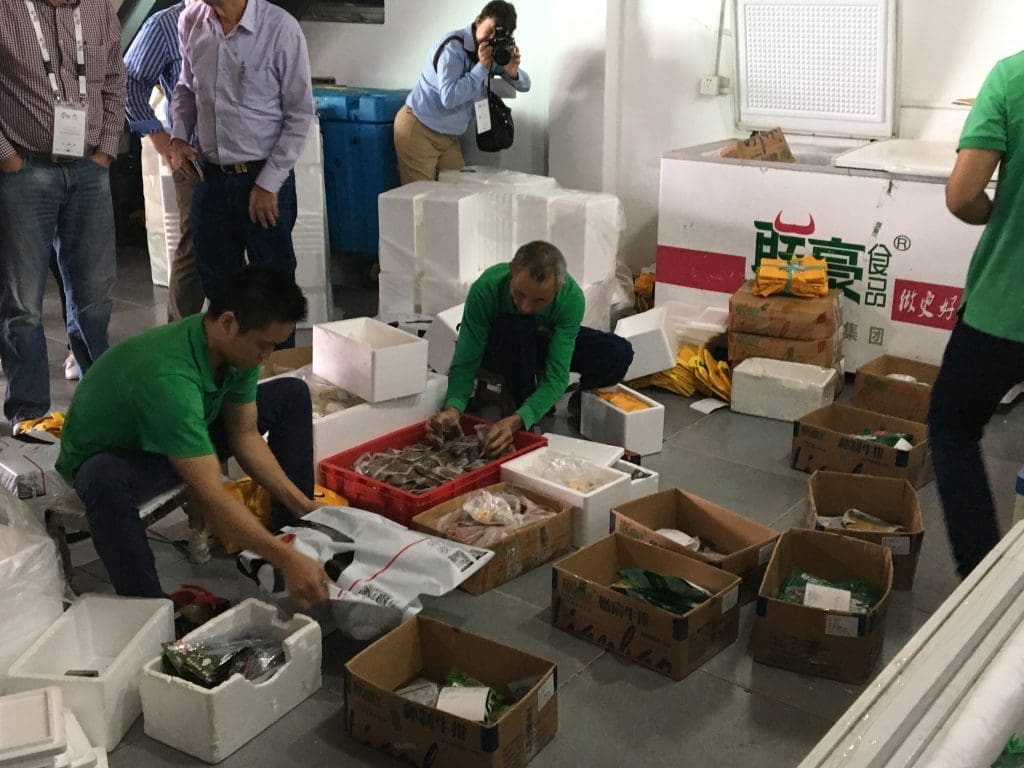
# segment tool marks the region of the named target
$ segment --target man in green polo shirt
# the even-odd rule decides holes
[[[220,460],[233,454],[242,468],[274,497],[274,524],[281,525],[320,506],[311,499],[313,488],[311,405],[308,387],[298,379],[279,379],[257,386],[258,367],[306,315],[306,301],[290,274],[269,267],[246,266],[220,295],[211,301],[208,312],[146,331],[111,348],[96,360],[76,390],[64,426],[57,470],[73,486],[85,504],[95,547],[119,595],[164,597],[138,505],[184,482],[202,510],[209,526],[277,566],[283,572],[289,592],[301,608],[327,599],[328,577],[320,565],[277,539],[223,487]]]
[[[960,575],[965,577],[999,541],[1000,533],[980,449],[981,434],[1008,389],[1024,379],[1024,121],[1024,51],[997,63],[984,83],[962,131],[955,166],[946,186],[947,208],[967,224],[986,225],[969,266],[958,321],[948,343],[938,378],[933,388],[929,418],[929,438],[948,533]],[[999,175],[994,201],[984,191],[998,167]]]
[[[570,371],[580,373],[580,387],[569,400],[570,414],[578,423],[581,391],[621,382],[633,359],[632,345],[621,337],[581,326],[586,302],[581,288],[567,272],[565,258],[554,244],[535,240],[519,248],[511,262],[490,267],[470,286],[451,367],[444,408],[429,421],[432,429],[443,434],[454,426],[469,404],[480,367],[502,376],[515,401],[517,412],[493,424],[487,439],[488,450],[496,455],[511,445],[515,430],[528,429],[548,412],[567,389]]]

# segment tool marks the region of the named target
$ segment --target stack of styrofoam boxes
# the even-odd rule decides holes
[[[677,347],[684,345],[700,348],[714,345],[718,342],[724,344],[728,326],[728,309],[716,307],[700,307],[680,301],[657,302],[659,307],[665,307],[669,314],[669,322],[674,332]]]
[[[292,233],[292,240],[297,264],[295,276],[296,282],[302,290],[308,302],[307,318],[301,326],[305,327],[330,320],[333,301],[329,271],[327,221],[326,216],[326,197],[324,185],[322,141],[318,118],[314,117],[305,146],[294,168],[297,204],[297,218]]]
[[[150,260],[152,282],[157,285],[168,286],[171,263],[180,239],[180,220],[172,170],[163,161],[150,140],[143,140],[141,158],[147,241]]]
[[[647,405],[647,408],[629,412],[621,409],[590,391],[583,392],[581,406],[582,411],[580,431],[587,438],[606,443],[623,446],[626,450],[643,456],[660,452],[663,444],[665,409],[664,405],[622,384],[601,391],[617,390]]]
[[[140,687],[145,733],[150,737],[209,763],[220,762],[293,709],[321,687],[321,629],[314,619],[298,614],[287,620],[279,619],[277,607],[250,598],[208,622],[185,637],[185,642],[199,642],[255,635],[282,642],[286,661],[267,681],[256,683],[236,674],[211,690],[162,671],[162,658],[152,658],[141,671]]]
[[[428,344],[428,364],[430,368],[438,373],[447,375],[452,361],[464,312],[465,304],[459,304],[437,314],[427,331],[424,337]]]
[[[464,301],[471,285],[485,268],[492,264],[484,257],[483,222],[499,218],[502,214],[491,197],[482,192],[479,185],[440,184],[422,199],[423,254],[420,305],[423,312],[432,315]]]
[[[627,381],[670,369],[675,365],[678,346],[675,342],[675,334],[668,311],[665,307],[658,307],[647,311],[620,319],[615,326],[615,334],[629,341],[633,348],[633,360],[625,375]]]
[[[517,171],[488,166],[467,166],[461,169],[441,171],[438,179],[443,182],[470,183],[485,185],[498,185],[515,188],[524,191],[528,189],[552,189],[557,187],[557,182],[553,177],[530,174]]]
[[[64,707],[61,689],[54,687],[46,687],[21,693],[0,697],[0,767],[9,768],[107,768],[106,749],[93,747],[74,713]]]
[[[506,462],[501,467],[501,481],[541,493],[572,506],[572,546],[577,547],[586,546],[607,535],[609,527],[609,516],[611,508],[630,499],[630,476],[623,472],[580,459],[574,459],[598,483],[588,491],[578,491],[543,477],[543,462],[550,458],[569,458],[552,451],[549,447],[542,447],[523,456]]]
[[[795,421],[804,415],[831,403],[835,397],[838,374],[837,369],[762,358],[747,358],[733,369],[730,408],[735,412],[787,421]]]
[[[138,678],[143,665],[161,653],[162,643],[174,640],[173,608],[170,600],[128,598],[90,594],[81,597],[26,651],[10,667],[4,688],[12,693],[49,686],[60,687],[66,705],[79,720],[91,744],[109,751],[115,747],[141,712]]]
[[[556,452],[588,461],[599,466],[606,466],[630,476],[629,501],[658,492],[660,486],[659,473],[639,466],[622,458],[625,451],[622,447],[545,432],[544,437],[548,438],[548,448]]]

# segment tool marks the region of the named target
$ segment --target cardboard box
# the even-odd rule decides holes
[[[572,517],[570,505],[530,490],[516,487],[506,483],[499,483],[483,489],[494,492],[513,490],[525,496],[536,503],[554,510],[556,515],[520,528],[495,545],[486,547],[496,553],[484,568],[462,583],[459,587],[470,594],[478,595],[504,583],[568,551],[570,546]],[[433,535],[444,536],[437,522],[446,515],[461,508],[469,494],[464,494],[418,515],[412,519],[411,528]]]
[[[622,384],[618,384],[600,391],[618,390],[648,405],[645,409],[628,412],[597,396],[594,391],[584,391],[582,395],[580,432],[588,439],[609,444],[622,446],[626,450],[643,456],[660,452],[663,446],[665,409],[664,405]]]
[[[730,331],[728,335],[728,354],[730,363],[734,366],[746,359],[756,357],[802,363],[824,367],[835,367],[842,356],[842,340],[840,331],[828,339],[808,340],[798,340],[735,332]]]
[[[718,153],[721,157],[734,159],[782,162],[793,163],[795,159],[780,127],[767,131],[755,131],[746,140],[738,140],[722,148]]]
[[[852,403],[857,407],[922,423],[927,423],[931,391],[940,370],[938,366],[906,358],[889,355],[883,355],[857,368]],[[889,377],[890,374],[914,376],[916,382],[903,381]]]
[[[630,477],[629,489],[629,501],[646,497],[659,492],[660,482],[659,473],[625,460],[620,460],[611,465],[613,469],[624,473]]]
[[[554,738],[558,725],[557,700],[557,669],[551,662],[423,616],[406,622],[368,647],[345,665],[345,724],[350,737],[415,765],[455,768],[522,768]],[[508,685],[528,679],[537,681],[527,694],[509,708],[493,726],[473,722],[400,697],[394,691],[420,676],[439,682],[456,669],[509,696]]]
[[[842,292],[838,290],[830,290],[824,298],[806,298],[777,295],[766,297],[755,296],[753,292],[754,281],[746,281],[742,286],[729,300],[728,328],[731,332],[758,335],[797,340],[819,340],[833,338],[843,327]]]
[[[917,489],[934,479],[926,425],[849,406],[834,403],[802,416],[794,424],[791,463],[792,468],[812,473],[818,470],[827,470],[907,479]],[[904,432],[914,436],[914,445],[910,451],[904,451],[875,442],[858,438],[853,435],[865,429]]]
[[[628,381],[670,369],[674,366],[678,346],[675,341],[675,332],[671,317],[667,307],[661,307],[621,318],[615,326],[615,335],[628,340],[632,345],[634,356],[631,364],[623,379]]]
[[[890,551],[873,543],[816,531],[792,529],[781,536],[768,567],[758,595],[752,643],[754,661],[802,673],[857,684],[867,682],[882,650],[893,575]],[[866,615],[827,610],[785,602],[777,598],[779,587],[795,569],[835,582],[860,579],[881,593],[881,599]]]
[[[794,421],[804,414],[833,402],[837,391],[839,375],[836,369],[762,358],[748,358],[733,369],[730,407],[734,412],[788,421]]]
[[[682,679],[736,640],[738,633],[738,577],[685,556],[615,533],[561,560],[552,567],[552,623],[557,627],[676,680]],[[712,592],[713,597],[682,616],[620,593],[610,587],[619,580],[619,570],[635,567],[688,580]]]
[[[311,347],[274,350],[260,368],[258,377],[260,381],[294,371],[298,369],[311,364],[313,359],[313,351]]]
[[[922,512],[917,493],[907,480],[855,475],[819,470],[809,479],[808,487],[806,527],[830,532],[881,545],[891,551],[893,567],[893,589],[912,591],[920,551],[924,535]],[[839,517],[852,507],[884,520],[904,526],[905,532],[889,533],[823,528],[817,522],[817,517]]]
[[[465,304],[459,304],[437,314],[428,329],[425,338],[428,343],[428,364],[430,368],[440,374],[447,375],[451,365],[464,312]]]
[[[427,368],[427,342],[403,331],[371,318],[362,317],[313,326],[313,373],[369,402],[373,403],[421,393],[425,387]]]
[[[721,569],[741,578],[740,603],[745,604],[754,600],[779,535],[776,531],[693,494],[676,489],[662,491],[639,500],[617,506],[612,510],[611,529],[629,537],[679,553]],[[673,528],[694,536],[726,556],[721,562],[714,562],[705,555],[686,548],[656,531],[665,528]]]
[[[544,447],[501,464],[501,481],[535,491],[568,504],[572,506],[572,546],[581,547],[591,543],[606,535],[608,530],[609,511],[617,505],[626,501],[630,493],[630,479],[628,474],[581,460],[585,465],[589,464],[594,475],[601,483],[587,492],[578,491],[538,476],[538,464],[551,449]]]
[[[215,638],[240,637],[252,632],[281,641],[286,660],[269,680],[256,684],[236,674],[214,688],[209,689],[165,672],[162,657],[152,659],[142,670],[139,683],[146,735],[208,763],[220,762],[265,730],[321,687],[321,630],[316,621],[300,613],[283,620],[275,606],[250,597],[187,635],[185,639],[198,642]]]

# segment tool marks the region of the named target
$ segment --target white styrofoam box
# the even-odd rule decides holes
[[[615,334],[629,341],[632,345],[634,354],[632,363],[624,376],[625,380],[631,380],[669,369],[674,366],[678,347],[675,342],[675,336],[668,310],[663,307],[660,307],[622,318],[616,323]]]
[[[306,327],[330,320],[333,301],[329,271],[329,254],[325,191],[323,173],[322,139],[318,119],[314,117],[303,151],[294,168],[296,188],[297,214],[296,222],[292,232],[292,241],[297,264],[295,276],[296,282],[306,296],[308,307],[307,317],[299,326]]]
[[[67,737],[67,744],[68,764],[69,768],[95,768],[98,761],[93,747],[74,713],[69,709],[65,708],[62,714],[65,721],[65,726]]]
[[[40,527],[38,532],[31,529],[0,524],[0,616],[18,618],[4,622],[4,628],[0,635],[0,680],[10,666],[63,614],[63,583],[55,541]]]
[[[630,476],[630,500],[639,499],[657,493],[660,489],[660,478],[659,473],[625,460],[619,460],[611,467]],[[637,471],[644,473],[645,477],[632,478],[632,474]]]
[[[501,465],[501,481],[541,493],[572,506],[572,533],[571,542],[574,547],[586,546],[607,535],[609,530],[609,516],[611,508],[629,500],[630,486],[629,476],[619,471],[580,460],[591,468],[594,474],[605,482],[586,493],[578,492],[537,475],[538,460],[548,454],[551,448],[543,447]]]
[[[104,595],[88,594],[82,596],[23,654],[11,665],[6,682],[7,691],[22,691],[52,685],[62,688],[64,704],[74,712],[93,745],[109,750],[115,747],[141,712],[137,675],[145,662],[161,653],[161,644],[174,638],[173,606],[169,600],[129,598]],[[95,678],[64,674],[73,670],[96,670],[99,674]]]
[[[615,285],[614,276],[610,275],[600,282],[581,286],[585,300],[585,309],[582,326],[602,331],[609,331],[611,326],[611,303]]]
[[[145,735],[209,763],[220,762],[270,726],[320,688],[322,651],[320,626],[313,619],[298,613],[287,620],[280,619],[278,608],[250,597],[185,636],[185,641],[222,640],[237,639],[253,633],[282,641],[286,661],[267,681],[256,684],[237,674],[214,688],[208,689],[162,671],[162,658],[154,658],[145,665],[140,678]]]
[[[383,314],[406,314],[418,311],[419,303],[417,298],[418,290],[418,283],[416,274],[412,271],[400,272],[388,272],[382,271],[378,277],[378,313]]]
[[[437,314],[427,331],[425,338],[428,343],[428,363],[431,369],[442,374],[448,374],[453,357],[464,310],[466,304],[459,304]]]
[[[832,402],[835,398],[838,373],[836,369],[792,362],[759,358],[748,358],[735,367],[732,374],[731,411],[786,421],[794,421],[806,414]]]
[[[558,453],[583,459],[599,466],[613,467],[623,456],[624,451],[622,447],[550,433],[542,435],[548,439],[548,448]]]
[[[420,309],[423,313],[435,315],[458,304],[464,303],[468,295],[471,285],[478,275],[474,275],[472,279],[464,281],[458,281],[454,279],[423,277],[420,294],[421,298]]]
[[[657,306],[667,308],[671,327],[675,335],[676,346],[686,345],[698,347],[706,346],[715,337],[727,333],[728,317],[728,309],[719,307],[701,307],[682,301],[659,301]]]
[[[583,285],[604,280],[615,270],[620,233],[624,227],[624,216],[621,201],[613,194],[561,190],[561,194],[552,197],[549,209],[549,223],[550,239],[562,252],[566,259],[569,273]]]
[[[427,370],[427,344],[424,340],[371,318],[364,317],[315,325],[312,336],[313,358],[313,373],[369,402],[374,403],[420,393],[424,390]]]
[[[553,177],[530,174],[518,171],[486,166],[472,165],[456,170],[444,170],[439,173],[438,180],[442,182],[470,183],[488,185],[497,185],[513,187],[519,190],[541,188],[557,188],[557,182]]]
[[[54,759],[66,753],[68,744],[62,694],[60,688],[49,686],[0,697],[0,766],[15,768],[23,766],[46,766],[49,758],[50,765],[54,765]]]
[[[424,279],[443,279],[457,281],[473,280],[479,272],[478,256],[480,248],[480,222],[484,214],[486,201],[478,185],[439,184],[422,199],[422,270]]]
[[[172,172],[162,160],[150,141],[144,140],[141,147],[141,158],[147,243],[150,258],[151,278],[154,284],[164,286],[168,284],[171,261],[180,239],[180,220]]]
[[[663,444],[665,408],[662,404],[622,384],[618,384],[605,390],[619,390],[647,404],[648,408],[631,412],[626,412],[588,391],[582,393],[581,433],[587,438],[616,445],[621,445],[628,451],[642,456],[660,452]]]
[[[379,232],[379,261],[382,273],[390,271],[410,274],[422,270],[422,226],[423,215],[422,202],[426,195],[437,188],[439,182],[427,181],[418,181],[383,192],[378,198]]]

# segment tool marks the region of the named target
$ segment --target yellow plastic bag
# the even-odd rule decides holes
[[[65,413],[58,411],[54,411],[49,415],[35,419],[25,420],[19,423],[22,433],[39,432],[45,432],[58,439],[61,437],[63,425],[65,420]]]
[[[791,259],[763,259],[760,263],[753,288],[754,296],[765,297],[780,294],[799,297],[822,297],[828,294],[827,261],[810,257],[802,258],[795,257]]]
[[[692,396],[698,393],[708,396],[712,396],[729,402],[731,395],[731,373],[728,363],[724,361],[717,361],[707,348],[700,348],[684,345],[679,348],[674,367],[666,371],[656,373],[646,379],[634,384],[639,386],[646,385],[655,386],[686,397]]]

